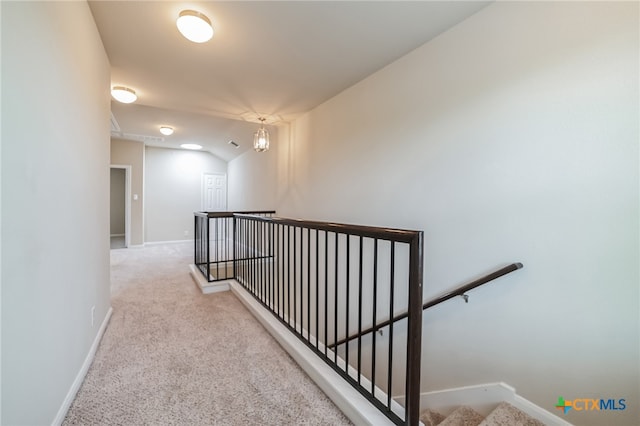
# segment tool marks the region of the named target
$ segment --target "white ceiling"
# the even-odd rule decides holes
[[[139,97],[137,103],[125,105],[112,101],[112,112],[120,128],[121,135],[135,139],[146,136],[148,145],[176,148],[184,142],[199,143],[212,153],[228,161],[251,147],[253,132],[259,127],[253,122],[258,115],[269,115],[275,120],[290,120],[320,104],[460,22],[487,5],[487,1],[228,1],[183,2],[167,1],[90,1],[89,4],[110,61],[112,85],[122,85],[135,89]],[[174,24],[179,12],[185,9],[196,9],[209,17],[215,30],[214,39],[202,44],[195,44],[182,37]],[[160,135],[159,125],[168,125],[177,129],[172,136]],[[232,139],[240,145],[236,150],[227,143]]]

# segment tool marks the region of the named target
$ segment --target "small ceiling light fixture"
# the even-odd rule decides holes
[[[136,92],[132,89],[122,86],[114,86],[111,91],[113,98],[122,103],[131,103],[136,101],[137,97]]]
[[[254,134],[254,141],[253,146],[255,151],[259,152],[263,152],[269,150],[269,135],[268,131],[264,127],[264,122],[267,120],[263,117],[258,118],[261,122],[261,126]]]
[[[180,147],[185,149],[192,150],[198,150],[202,149],[202,146],[198,144],[187,143],[185,144],[181,144]]]
[[[232,140],[230,140],[229,139],[228,144],[234,146],[235,148],[239,148],[239,144]]]
[[[160,129],[160,133],[161,133],[166,136],[172,135],[174,133],[174,129],[172,127],[166,126],[161,126]]]
[[[201,13],[193,10],[183,10],[179,15],[176,24],[181,34],[190,41],[197,43],[203,43],[211,39],[214,33],[211,23],[208,17]]]

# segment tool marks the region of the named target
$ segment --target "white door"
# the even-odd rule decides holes
[[[223,174],[203,173],[202,196],[202,211],[226,211],[227,205],[227,190],[226,175]]]

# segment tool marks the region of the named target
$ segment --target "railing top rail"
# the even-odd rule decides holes
[[[238,218],[260,221],[299,227],[360,236],[400,242],[410,243],[417,237],[422,234],[422,231],[409,230],[356,225],[294,219],[289,218],[256,216],[251,214],[237,213],[233,215]]]
[[[265,214],[273,214],[277,213],[273,210],[263,210],[259,211],[220,211],[212,212],[200,211],[194,212],[194,216],[214,218],[227,217],[232,217],[236,214],[256,215]]]

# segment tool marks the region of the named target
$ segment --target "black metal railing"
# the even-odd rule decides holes
[[[467,292],[523,267],[522,263],[513,263],[422,304],[423,232],[277,218],[274,211],[195,213],[195,263],[209,281],[234,279],[239,283],[323,360],[396,424],[418,425],[419,418],[422,311],[458,296],[468,297]],[[404,394],[405,407],[400,405],[390,396]]]
[[[468,297],[466,293],[471,290],[486,284],[498,278],[522,268],[523,264],[518,262],[506,266],[464,285],[461,286],[423,304],[422,309],[425,310],[451,299],[460,296],[464,296],[466,302]],[[408,312],[404,312],[361,331],[363,335],[378,331],[396,322],[408,317]],[[360,337],[358,333],[339,340],[330,345],[333,348]]]
[[[234,212],[194,212],[194,263],[206,279],[210,282],[226,280],[234,278],[233,267],[235,245],[233,240],[234,230]],[[276,213],[274,211],[251,211],[246,213],[268,217]]]
[[[322,359],[396,424],[418,425],[419,415],[421,349],[423,232],[235,214],[234,219],[234,278]],[[364,327],[376,326],[382,318],[394,318],[397,312],[405,312],[408,320],[399,325],[389,324],[387,334],[363,334]],[[334,350],[331,343],[357,333],[357,337]],[[406,394],[405,407],[392,400],[391,395]]]

